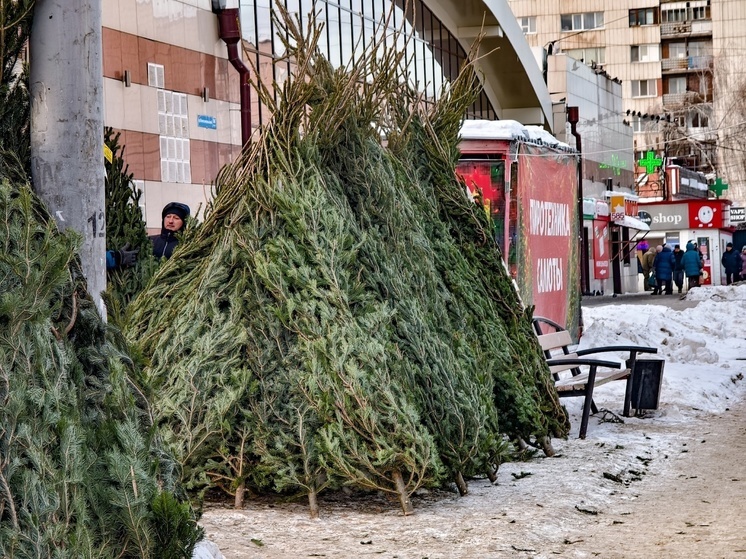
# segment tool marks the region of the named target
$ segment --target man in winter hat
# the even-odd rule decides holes
[[[735,281],[740,281],[741,260],[740,255],[733,248],[733,244],[729,241],[726,246],[726,249],[722,256],[721,261],[722,264],[725,269],[726,277],[726,285],[729,285]]]
[[[162,225],[161,234],[149,237],[153,243],[153,251],[155,256],[159,259],[163,257],[170,258],[178,242],[176,234],[182,231],[186,225],[186,221],[190,214],[190,208],[185,204],[177,202],[170,202],[162,209]]]

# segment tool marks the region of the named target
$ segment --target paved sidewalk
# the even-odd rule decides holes
[[[649,292],[642,292],[640,293],[631,293],[616,295],[584,296],[581,301],[581,306],[593,306],[623,304],[648,305],[648,304],[663,305],[667,306],[676,310],[682,310],[695,307],[700,301],[690,301],[680,298],[683,296],[676,293],[669,295],[653,295]],[[685,297],[686,293],[682,295]]]

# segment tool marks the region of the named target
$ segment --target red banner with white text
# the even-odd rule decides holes
[[[610,265],[609,224],[605,221],[593,220],[593,249],[594,271],[594,278],[603,280],[610,278]]]
[[[521,145],[518,152],[518,191],[516,196],[520,213],[519,266],[517,278],[524,301],[535,306],[535,314],[549,318],[575,332],[579,302],[578,228],[577,201],[577,159],[572,155],[537,146]]]

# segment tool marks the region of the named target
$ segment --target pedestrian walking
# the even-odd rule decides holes
[[[644,282],[644,291],[650,291],[654,288],[651,285],[650,276],[654,269],[654,260],[657,253],[655,247],[650,246],[647,251],[643,254],[642,259],[642,263]]]
[[[679,294],[683,293],[682,292],[684,279],[684,272],[683,259],[684,253],[681,249],[679,244],[676,244],[673,251],[674,255],[674,266],[673,279],[676,286]]]
[[[700,285],[699,279],[703,265],[698,248],[693,242],[689,241],[686,246],[686,251],[682,259],[685,274],[688,281],[688,290],[689,290]]]
[[[741,279],[746,279],[746,245],[744,245],[741,250],[740,256],[741,260],[741,268],[740,275]]]
[[[652,294],[672,294],[673,290],[672,284],[674,265],[675,267],[675,258],[672,250],[666,245],[658,245],[656,248],[656,255],[654,261],[654,266],[656,281],[656,285]]]
[[[721,258],[721,262],[725,270],[726,280],[726,285],[729,285],[735,281],[740,281],[741,261],[741,255],[735,251],[731,242],[726,243],[726,249]]]

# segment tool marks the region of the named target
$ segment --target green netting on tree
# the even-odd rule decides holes
[[[79,237],[69,232],[59,233],[52,219],[27,186],[16,187],[0,179],[0,556],[18,558],[133,558],[188,557],[200,535],[188,503],[180,503],[169,493],[176,489],[173,460],[154,439],[150,411],[140,392],[130,379],[132,361],[109,341],[110,335],[88,294],[76,255]]]
[[[504,435],[526,439],[566,435],[568,426],[529,320],[488,231],[489,224],[455,177],[460,122],[478,92],[478,81],[469,65],[435,104],[426,106],[407,85],[402,51],[378,42],[348,68],[334,69],[315,49],[321,30],[311,25],[305,35],[286,17],[282,18],[291,39],[284,45],[295,76],[283,87],[278,104],[260,82],[254,85],[274,117],[235,165],[223,169],[203,224],[191,231],[131,306],[126,334],[148,361],[144,381],[156,395],[155,415],[165,437],[183,466],[184,481],[195,490],[217,485],[241,501],[246,486],[308,495],[315,515],[317,494],[326,487],[347,485],[397,494],[406,513],[410,511],[409,495],[418,488],[454,481],[465,491],[464,477],[493,472],[505,451]]]

